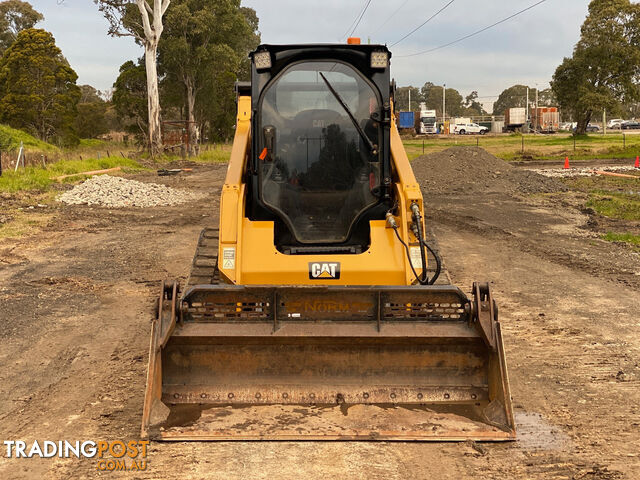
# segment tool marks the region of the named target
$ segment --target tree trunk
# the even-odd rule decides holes
[[[576,133],[578,135],[585,135],[587,127],[590,121],[593,112],[589,110],[578,116],[577,120]]]
[[[193,79],[187,76],[185,79],[187,102],[187,114],[189,138],[189,155],[196,154],[197,150],[197,145],[199,144],[198,131],[197,125],[195,119],[195,99],[196,97]]]
[[[146,42],[145,47],[145,61],[147,81],[148,113],[149,135],[149,143],[152,156],[163,152],[160,118],[160,110],[157,69],[157,44],[152,44],[152,42]]]

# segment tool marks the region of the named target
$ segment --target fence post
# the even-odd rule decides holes
[[[425,142],[423,138],[422,145],[422,152],[424,156],[425,150]]]
[[[524,153],[524,135],[521,134],[521,153]]]
[[[576,133],[574,133],[573,135],[574,153],[576,150]]]
[[[626,149],[626,135],[627,134],[623,133],[623,148]]]
[[[2,175],[2,151],[0,151],[0,178]]]
[[[478,149],[479,145],[479,137],[477,137],[476,140],[476,146]]]

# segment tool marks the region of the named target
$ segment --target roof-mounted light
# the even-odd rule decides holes
[[[254,54],[253,59],[257,70],[261,70],[270,69],[272,65],[271,55],[269,51],[262,51]]]
[[[384,51],[372,51],[370,60],[371,68],[378,69],[383,69],[388,67],[388,61],[389,59],[388,52]]]

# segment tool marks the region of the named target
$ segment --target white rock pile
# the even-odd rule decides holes
[[[72,189],[58,196],[57,201],[72,205],[78,205],[101,206],[113,208],[130,207],[149,207],[177,205],[202,198],[204,195],[197,193],[174,189],[161,184],[147,183],[106,175],[101,175],[90,178]]]

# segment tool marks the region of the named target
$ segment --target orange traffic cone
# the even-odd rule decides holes
[[[637,156],[636,158],[634,167],[638,169],[640,169],[640,156]]]
[[[567,155],[565,158],[564,169],[570,169],[569,158]]]

